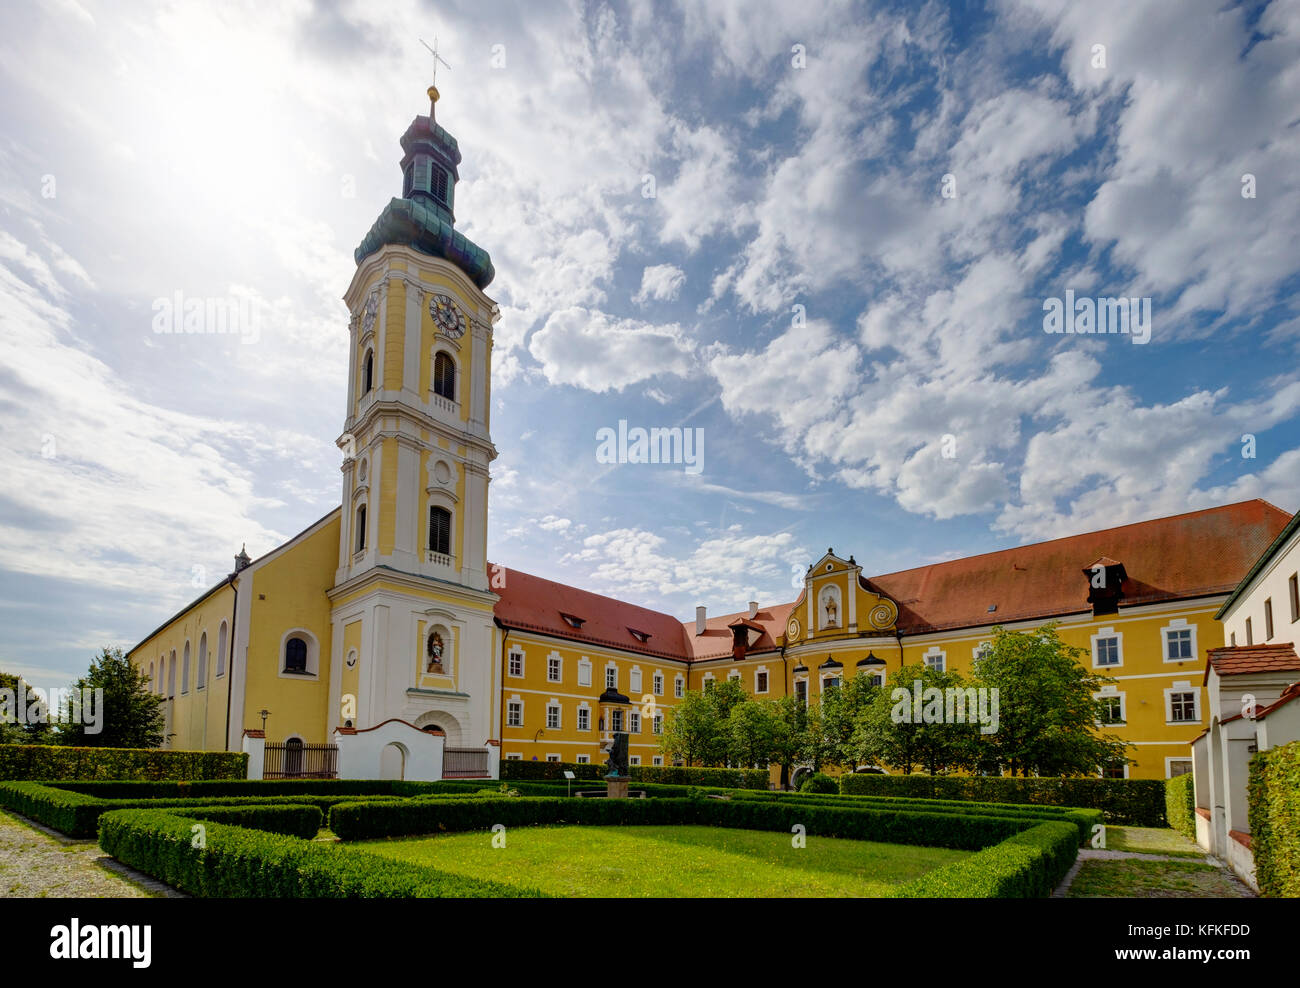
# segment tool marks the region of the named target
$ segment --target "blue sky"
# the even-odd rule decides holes
[[[457,227],[492,253],[502,317],[495,330],[490,558],[687,617],[700,602],[716,613],[795,597],[790,574],[833,546],[874,573],[1254,497],[1300,507],[1300,315],[1300,9],[1295,4],[1018,0],[985,4],[685,3],[102,4],[65,0],[0,9],[0,445],[7,468],[0,492],[0,666],[40,686],[65,685],[103,644],[129,645],[227,571],[242,542],[262,554],[336,506],[347,353],[346,289],[354,248],[400,183],[398,137],[425,103],[430,61],[418,38],[440,37],[439,120],[461,143]],[[1043,301],[1063,294],[1151,298],[1152,339],[1045,334]],[[618,424],[702,428],[704,467],[597,464],[596,431]],[[258,339],[154,334],[153,301],[176,294],[245,300],[259,315]]]

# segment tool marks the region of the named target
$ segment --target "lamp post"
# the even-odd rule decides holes
[[[262,720],[262,729],[264,735],[265,733],[265,727],[267,719],[270,715],[270,711],[264,708],[259,713]]]

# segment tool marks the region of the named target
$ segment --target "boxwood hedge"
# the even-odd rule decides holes
[[[247,774],[247,754],[240,752],[223,752],[37,745],[0,745],[0,780],[97,779],[119,780],[130,779],[244,779]]]
[[[1164,780],[1097,779],[1093,778],[1030,778],[1008,777],[848,774],[841,777],[841,791],[847,794],[1064,806],[1102,810],[1108,824],[1159,827],[1167,826]]]
[[[162,810],[128,809],[105,813],[100,822],[99,845],[114,858],[194,896],[209,897],[353,898],[358,897],[536,897],[542,894],[533,889],[449,874],[431,867],[401,862],[329,842],[309,841],[215,822],[206,825],[204,847],[193,847],[195,817]]]
[[[1193,776],[1189,773],[1166,780],[1166,815],[1169,825],[1193,840],[1196,840],[1195,821],[1195,802]]]
[[[1016,834],[963,860],[935,870],[903,886],[898,893],[899,897],[1021,898],[1048,897],[1065,876],[1078,856],[1074,829],[1066,823],[1047,821]]]
[[[765,789],[769,788],[769,773],[765,770],[642,765],[629,767],[629,777],[633,783],[656,783],[715,786],[734,788]],[[500,763],[501,780],[512,781],[516,780],[531,781],[550,780],[565,781],[564,771],[573,771],[576,780],[604,782],[606,769],[604,765],[538,761],[506,760]]]
[[[1300,740],[1255,754],[1250,763],[1247,796],[1249,825],[1258,886],[1263,895],[1271,897],[1300,897]]]

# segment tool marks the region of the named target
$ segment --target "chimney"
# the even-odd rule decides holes
[[[759,603],[756,601],[749,601],[748,606],[748,612],[747,617],[751,620],[755,619],[757,615],[759,607]]]
[[[706,624],[706,608],[703,604],[696,607],[696,635],[704,635]]]

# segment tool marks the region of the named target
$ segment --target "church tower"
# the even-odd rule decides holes
[[[332,607],[336,727],[364,729],[390,717],[445,731],[449,743],[481,744],[492,734],[493,602],[485,563],[489,465],[497,454],[489,433],[492,327],[500,312],[484,291],[495,273],[488,254],[455,229],[455,192],[461,155],[455,139],[435,121],[437,88],[429,87],[429,116],[416,116],[401,138],[402,196],[390,201],[354,253],[357,269],[344,298],[350,313],[350,352],[344,430],[337,442],[343,453],[341,526]]]

